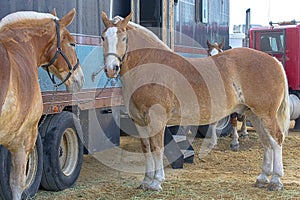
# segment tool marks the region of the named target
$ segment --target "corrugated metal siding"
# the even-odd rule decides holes
[[[4,17],[10,13],[18,11],[30,10],[49,13],[55,8],[57,13],[58,17],[62,17],[69,11],[73,8],[75,8],[77,12],[76,17],[73,22],[68,28],[72,33],[91,35],[99,35],[103,29],[101,19],[100,17],[102,9],[103,10],[109,13],[110,4],[111,0],[37,0],[0,0],[0,18]],[[115,4],[121,2],[121,0],[117,0],[119,1],[115,1]]]

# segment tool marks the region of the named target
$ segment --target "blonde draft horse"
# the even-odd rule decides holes
[[[231,150],[236,151],[240,150],[239,149],[239,138],[237,124],[238,118],[241,122],[242,120],[241,132],[241,136],[244,137],[248,137],[249,133],[248,135],[246,124],[247,119],[245,115],[239,115],[235,113],[231,114],[231,119],[230,121],[233,128],[232,133],[232,140],[230,146]],[[223,52],[222,47],[223,49],[224,43],[224,39],[220,44],[216,43],[210,43],[208,39],[207,41],[207,45],[208,49],[207,52],[208,56],[213,56]],[[212,125],[212,133],[211,140],[209,146],[209,148],[212,148],[216,146],[217,144],[217,139],[216,128],[217,124],[215,123],[213,124]]]
[[[136,24],[129,22],[131,14],[122,20],[109,20],[107,16],[103,11],[102,18],[105,28],[102,34],[104,40],[103,52],[106,75],[111,78],[121,77],[124,102],[127,109],[138,130],[146,162],[145,171],[145,176],[140,186],[141,189],[158,191],[162,190],[161,185],[165,178],[163,161],[164,135],[164,128],[168,125],[202,125],[214,123],[234,112],[241,113],[245,112],[258,132],[264,149],[263,163],[262,170],[256,181],[256,187],[266,187],[270,190],[281,190],[283,185],[280,179],[283,175],[282,150],[282,145],[289,126],[289,112],[287,79],[282,65],[272,57],[262,52],[246,48],[233,49],[212,57],[187,59],[177,54],[172,51],[150,31]]]
[[[25,186],[26,174],[26,166],[28,157],[34,147],[38,132],[38,124],[42,114],[43,106],[42,98],[38,80],[38,67],[43,66],[48,71],[54,74],[65,83],[67,90],[71,92],[75,92],[80,90],[84,81],[83,73],[75,52],[75,40],[66,28],[72,21],[75,15],[75,8],[66,15],[60,19],[56,17],[56,13],[50,14],[33,12],[29,11],[13,13],[3,18],[0,23],[0,54],[1,52],[0,79],[1,90],[0,97],[0,143],[8,149],[11,153],[12,167],[10,177],[10,185],[12,192],[12,199],[16,200],[20,199]]]

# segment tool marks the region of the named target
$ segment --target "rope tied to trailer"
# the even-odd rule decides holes
[[[91,78],[92,82],[94,82],[95,78],[100,72],[104,70],[105,66],[104,64],[98,71],[92,73]]]

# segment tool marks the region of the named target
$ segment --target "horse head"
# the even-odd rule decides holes
[[[208,39],[207,41],[208,51],[207,49],[208,56],[212,56],[222,52],[224,51],[222,49],[224,45],[224,40],[219,44],[217,43],[211,44]]]
[[[126,28],[129,21],[131,17],[132,13],[129,14],[126,18],[122,19],[115,23],[108,19],[106,13],[102,12],[102,20],[105,26],[105,29],[102,34],[103,44],[104,63],[105,65],[104,69],[106,74],[108,78],[113,78],[117,77],[120,71],[122,63],[127,54],[128,48],[128,37],[126,32]]]
[[[50,46],[48,51],[43,55],[47,64],[41,65],[48,73],[50,78],[55,86],[65,84],[68,92],[75,92],[79,91],[82,87],[84,82],[84,78],[80,63],[77,57],[75,48],[76,42],[74,38],[67,29],[66,27],[71,24],[75,16],[75,9],[73,9],[61,19],[57,19],[55,9],[52,14],[54,17],[53,28],[55,36],[53,42],[48,43]],[[50,76],[50,72],[54,74],[58,78],[62,81],[57,84],[53,76]]]

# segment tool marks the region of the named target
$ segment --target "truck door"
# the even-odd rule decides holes
[[[286,36],[285,29],[281,29],[283,30],[277,30],[265,31],[267,30],[262,31],[256,30],[258,31],[254,31],[254,49],[256,49],[267,53],[275,57],[280,61],[282,62],[283,66],[285,66],[286,58],[286,39],[285,41]]]

